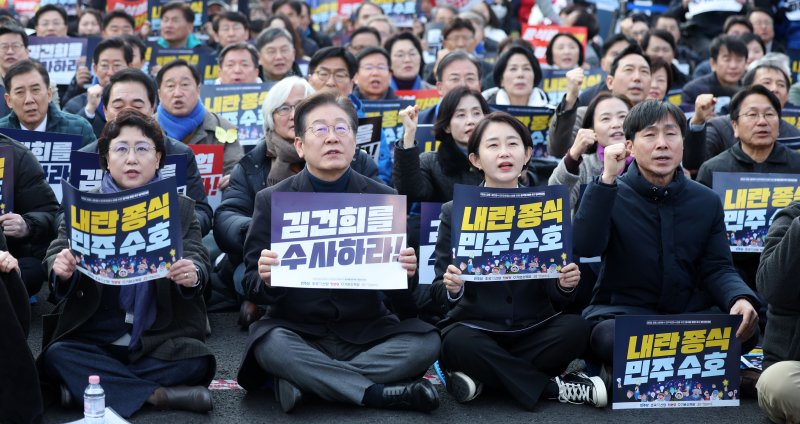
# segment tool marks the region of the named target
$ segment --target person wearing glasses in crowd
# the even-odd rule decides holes
[[[215,213],[215,239],[235,270],[233,276],[233,289],[242,298],[246,296],[242,284],[244,270],[242,246],[253,215],[253,207],[256,194],[263,188],[272,186],[301,171],[305,165],[305,160],[299,156],[294,146],[294,110],[298,103],[315,92],[314,88],[302,78],[292,76],[286,78],[271,88],[264,101],[263,107],[265,136],[233,169],[229,186],[223,193],[222,201]],[[358,148],[351,164],[352,168],[362,175],[379,181],[377,166],[370,156]],[[263,309],[257,309],[254,303],[244,301],[240,309],[239,325],[246,328],[263,314]]]
[[[87,88],[86,92],[75,97],[68,101],[64,107],[64,111],[84,117],[92,126],[94,133],[98,138],[106,124],[105,110],[101,100],[102,91],[108,84],[111,77],[117,72],[129,67],[133,59],[132,49],[120,38],[111,38],[103,40],[97,44],[93,53],[92,67],[94,75],[91,86]]]
[[[63,406],[76,407],[83,394],[87,375],[100,374],[106,393],[105,403],[126,419],[148,403],[159,409],[178,409],[205,413],[212,409],[212,396],[207,387],[215,373],[216,360],[205,344],[206,309],[201,295],[209,274],[210,262],[201,241],[200,226],[194,215],[193,202],[187,197],[178,195],[183,256],[171,266],[166,277],[146,283],[121,286],[104,285],[77,271],[78,261],[71,250],[64,223],[60,224],[58,236],[48,250],[45,263],[50,272],[51,291],[60,302],[53,316],[55,332],[46,335],[37,364],[44,387],[60,388]],[[114,193],[143,186],[160,179],[166,155],[163,133],[155,119],[136,110],[126,109],[107,125],[99,141],[100,165],[105,172],[99,190],[103,193]]]
[[[356,86],[354,90],[354,95],[360,99],[365,100],[393,100],[398,98],[394,92],[390,85],[392,77],[390,56],[387,51],[379,47],[370,47],[363,50],[356,56],[357,64],[357,71],[354,78]]]
[[[52,4],[48,4],[39,8],[31,20],[35,29],[35,35],[38,37],[66,37],[68,32],[67,18],[67,14],[62,8]]]
[[[436,82],[436,88],[442,99],[452,90],[458,87],[464,86],[474,91],[480,91],[481,87],[481,79],[482,75],[480,62],[477,59],[465,52],[457,50],[449,53],[442,58],[438,65],[435,76]],[[441,101],[434,107],[428,108],[420,113],[418,118],[419,124],[433,125],[437,119],[441,105]]]
[[[369,27],[359,27],[351,34],[350,39],[346,46],[348,50],[353,56],[357,56],[360,51],[368,47],[381,47],[381,35],[376,29]]]
[[[277,252],[271,251],[271,199],[274,192],[311,192],[395,194],[394,190],[354,172],[350,167],[355,151],[356,112],[349,100],[326,90],[301,101],[295,108],[295,147],[307,166],[299,173],[257,194],[251,224],[244,243],[246,273],[243,286],[249,300],[255,303],[269,305],[266,315],[252,325],[237,381],[248,391],[260,389],[270,382],[283,411],[290,412],[299,404],[305,394],[313,394],[327,401],[340,402],[368,407],[431,411],[439,406],[438,393],[430,382],[421,377],[436,358],[440,343],[439,335],[434,327],[419,320],[411,298],[417,259],[413,247],[401,250],[398,261],[408,275],[409,287],[403,290],[349,290],[346,296],[335,290],[272,287],[271,267],[279,264]],[[383,300],[391,301],[395,312],[389,312]],[[390,352],[404,352],[401,356]]]
[[[245,42],[238,42],[240,43],[229,44],[224,47],[220,53],[218,59],[220,66],[219,78],[214,81],[214,84],[234,84],[261,83],[262,81],[258,74],[258,64],[259,54],[255,47]]]
[[[433,89],[434,86],[422,80],[422,73],[424,66],[423,53],[421,44],[418,38],[411,33],[405,32],[401,32],[386,40],[385,47],[390,54],[392,64],[391,69],[392,77],[390,81],[390,85],[393,90],[412,90]]]
[[[27,34],[23,28],[12,24],[5,24],[0,27],[0,78],[4,78],[5,75],[12,66],[18,62],[29,58],[29,54],[28,47],[29,39]],[[5,116],[10,112],[10,108],[5,101],[0,101],[0,116]],[[5,88],[1,81],[0,84]]]
[[[476,31],[471,21],[456,16],[451,23],[442,30],[443,47],[437,54],[437,59],[435,63],[426,65],[424,73],[427,77],[425,79],[430,83],[436,83],[437,70],[443,58],[451,52],[458,50],[463,51],[470,55],[474,54],[475,48],[477,44],[476,35]],[[493,71],[493,66],[485,61],[475,61],[480,67],[480,75],[488,75]]]

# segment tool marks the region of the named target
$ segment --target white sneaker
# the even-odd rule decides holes
[[[559,393],[558,400],[563,403],[582,404],[588,404],[599,408],[606,407],[608,400],[605,385],[600,377],[589,377],[582,373],[570,373],[560,377],[555,377],[554,380],[559,388]]]
[[[457,371],[457,372],[448,373],[446,386],[449,393],[460,403],[465,403],[473,400],[482,392],[483,384],[474,380],[463,372]]]

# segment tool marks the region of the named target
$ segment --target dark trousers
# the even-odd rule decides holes
[[[44,282],[47,278],[47,275],[42,264],[42,260],[34,257],[23,257],[18,259],[22,281],[23,281],[29,296],[33,296],[39,292]]]
[[[609,367],[613,366],[614,341],[615,333],[615,320],[612,318],[597,322],[592,329],[590,339],[591,356],[599,360]],[[760,333],[757,331],[752,337],[742,343],[742,353],[750,352],[757,344],[759,339]]]
[[[149,396],[158,388],[180,385],[198,385],[206,375],[210,359],[206,357],[167,361],[146,356],[132,363],[127,360],[128,348],[109,345],[103,347],[88,343],[72,340],[65,340],[54,343],[45,352],[44,364],[46,374],[64,383],[76,400],[81,400],[90,375],[98,375],[106,397],[106,406],[110,406],[123,417],[129,417],[143,406]]]
[[[588,345],[589,325],[581,316],[571,315],[562,315],[554,318],[539,328],[519,335],[506,335],[479,330],[461,325],[457,325],[447,331],[443,339],[440,360],[443,367],[450,371],[460,371],[494,389],[505,389],[527,409],[533,409],[537,403],[550,378],[563,372],[572,360],[578,357]]]

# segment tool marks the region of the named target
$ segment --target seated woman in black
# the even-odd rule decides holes
[[[564,266],[558,279],[464,284],[459,267],[452,264],[451,245],[451,221],[453,202],[447,202],[442,209],[436,247],[436,277],[431,290],[433,300],[449,310],[447,318],[440,323],[443,339],[439,362],[446,371],[446,388],[460,403],[470,401],[480,393],[483,384],[495,389],[504,389],[527,409],[533,409],[540,398],[557,399],[562,402],[590,404],[601,408],[607,404],[606,390],[600,378],[571,373],[559,378],[571,361],[583,353],[588,344],[589,324],[577,315],[557,315],[551,303],[569,301],[580,279],[580,272],[574,263]],[[478,125],[468,142],[469,161],[484,177],[483,186],[493,188],[519,188],[518,176],[525,168],[533,149],[530,133],[517,119],[503,112],[488,114]]]

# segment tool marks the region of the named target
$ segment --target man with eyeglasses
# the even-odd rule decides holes
[[[194,66],[181,59],[168,63],[157,74],[158,93],[160,103],[157,108],[156,118],[167,135],[188,145],[197,144],[219,144],[224,145],[223,178],[219,185],[220,190],[224,190],[228,185],[230,171],[242,157],[244,153],[242,148],[237,139],[231,142],[228,140],[222,141],[217,138],[217,132],[225,132],[236,127],[216,113],[206,110],[200,98],[200,74]]]
[[[360,175],[349,167],[355,152],[356,112],[349,100],[326,90],[301,101],[296,108],[295,149],[306,162],[305,169],[276,185],[260,191],[256,196],[253,217],[244,245],[246,272],[243,284],[249,301],[270,306],[264,318],[251,325],[245,356],[238,373],[238,381],[247,391],[260,389],[270,382],[282,410],[288,413],[298,405],[305,394],[313,394],[325,400],[368,407],[431,411],[439,406],[438,393],[428,381],[420,377],[439,354],[440,340],[434,327],[419,320],[411,297],[417,258],[412,248],[402,249],[398,260],[408,274],[409,286],[406,290],[348,290],[346,294],[336,290],[272,287],[271,267],[279,263],[277,253],[271,251],[271,197],[273,192],[316,192],[394,194],[394,190]],[[384,305],[384,300],[390,301],[396,312],[390,312]]]
[[[348,51],[354,56],[358,55],[363,49],[370,47],[381,47],[382,43],[380,32],[373,28],[364,26],[356,29],[351,35],[349,41],[346,46]]]
[[[28,45],[28,36],[24,29],[20,27],[11,25],[2,25],[0,28],[0,78],[4,77],[10,68],[18,62],[29,58]],[[11,111],[5,102],[0,102],[0,116],[5,116]]]
[[[356,56],[357,66],[357,71],[354,78],[356,86],[354,90],[354,95],[360,99],[365,100],[393,100],[398,99],[390,85],[391,81],[391,61],[389,53],[381,47],[370,47],[363,50]]]
[[[261,83],[262,81],[258,75],[259,72],[258,65],[259,54],[255,47],[245,42],[230,44],[223,48],[219,55],[218,62],[220,66],[219,78],[213,84],[232,84]]]
[[[443,47],[437,54],[437,59],[435,63],[430,63],[425,66],[423,74],[426,76],[425,80],[432,84],[436,83],[437,70],[443,58],[453,51],[462,51],[472,56],[479,41],[476,38],[476,31],[471,21],[460,17],[456,17],[451,24],[442,29]],[[493,69],[492,65],[485,61],[475,61],[480,67],[481,75],[491,75]],[[480,85],[477,90],[480,91]]]
[[[94,75],[91,86],[84,93],[72,98],[64,107],[64,111],[83,117],[91,123],[95,135],[99,138],[106,124],[104,109],[101,99],[103,89],[115,73],[130,66],[133,59],[133,51],[121,38],[111,38],[103,40],[94,48],[92,66]]]
[[[683,165],[688,169],[693,170],[699,169],[704,162],[733,147],[737,141],[734,131],[731,115],[714,116],[714,109],[717,99],[711,94],[704,94],[698,97],[694,114],[689,123],[689,128],[684,143]],[[788,100],[788,92],[790,84],[789,70],[782,61],[766,57],[753,63],[743,79],[743,84],[747,87],[755,85],[761,85],[767,88],[779,101],[781,107],[785,107]],[[800,129],[781,119],[778,124],[778,140],[796,137],[800,137]]]
[[[436,70],[436,88],[441,98],[457,87],[464,86],[474,91],[480,92],[481,86],[481,69],[479,61],[464,51],[456,50],[445,55],[440,61]],[[440,103],[433,107],[427,109],[419,113],[419,124],[433,125],[438,115]]]

